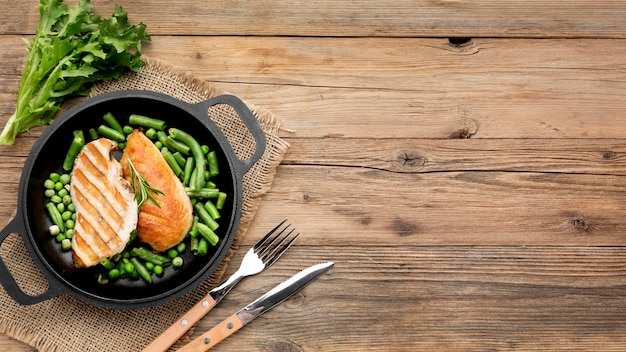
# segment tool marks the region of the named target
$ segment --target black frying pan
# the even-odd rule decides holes
[[[77,104],[58,117],[39,137],[25,163],[20,180],[16,215],[0,233],[0,244],[10,233],[18,233],[22,238],[33,260],[49,282],[47,291],[38,295],[28,295],[21,290],[0,257],[0,282],[7,292],[20,304],[28,305],[46,300],[61,294],[69,294],[89,303],[102,307],[118,309],[132,309],[158,305],[177,298],[195,288],[213,273],[228,252],[238,228],[242,209],[242,177],[265,151],[265,135],[258,121],[242,101],[232,95],[224,95],[196,104],[189,104],[163,94],[149,91],[118,91],[100,95]],[[112,112],[121,123],[125,123],[132,113],[145,115],[167,121],[168,127],[176,127],[189,132],[202,144],[206,144],[217,151],[220,164],[220,175],[215,180],[221,190],[228,194],[228,200],[221,212],[220,226],[215,233],[222,239],[215,248],[210,248],[206,256],[193,256],[188,249],[183,257],[185,265],[177,270],[167,267],[163,278],[149,284],[142,280],[120,279],[105,285],[96,283],[100,268],[75,268],[70,253],[61,251],[48,231],[51,222],[45,208],[46,201],[43,184],[51,172],[63,172],[61,166],[72,139],[73,130],[80,129],[86,131],[103,123],[102,116],[107,112]],[[247,160],[240,160],[235,154],[231,145],[220,129],[206,116],[209,108],[218,104],[228,104],[235,110],[256,141],[256,150]]]

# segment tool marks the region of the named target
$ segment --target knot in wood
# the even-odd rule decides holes
[[[617,157],[617,153],[612,151],[606,151],[602,153],[602,158],[606,160],[616,159],[615,158]]]
[[[570,220],[570,223],[576,230],[584,232],[591,232],[593,229],[592,225],[585,219],[583,218],[575,218]]]
[[[418,168],[422,168],[427,162],[427,158],[415,151],[411,150],[403,150],[398,152],[396,160],[403,168],[409,168],[413,169]]]

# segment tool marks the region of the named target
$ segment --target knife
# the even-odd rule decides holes
[[[269,310],[289,298],[330,269],[334,265],[333,261],[314,265],[301,271],[282,283],[273,288],[265,294],[227,318],[217,325],[178,350],[178,352],[189,352],[206,351],[237,331],[255,318]]]

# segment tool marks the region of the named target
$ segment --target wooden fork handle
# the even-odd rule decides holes
[[[169,347],[175,343],[178,339],[194,325],[214,307],[217,303],[209,294],[199,301],[190,309],[142,350],[142,352],[162,352],[167,351]]]
[[[178,350],[178,352],[195,352],[206,351],[237,331],[244,325],[235,313],[223,321]]]

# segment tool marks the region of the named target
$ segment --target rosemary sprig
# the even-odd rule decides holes
[[[127,160],[128,161],[129,173],[131,180],[131,185],[135,192],[135,198],[138,204],[139,209],[148,199],[160,208],[161,207],[157,200],[154,197],[152,193],[157,194],[164,195],[163,192],[151,186],[143,176],[137,171],[129,157]]]

